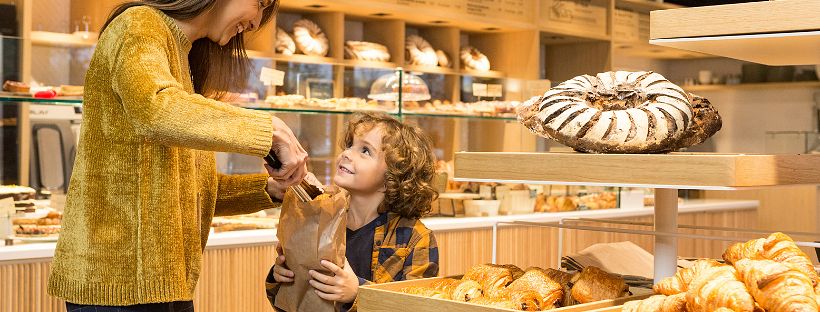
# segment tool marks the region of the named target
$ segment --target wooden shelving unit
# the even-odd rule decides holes
[[[60,47],[75,48],[92,48],[97,45],[96,33],[92,33],[92,36],[86,39],[79,35],[41,31],[32,31],[30,37],[33,45],[38,46]]]
[[[637,41],[633,42],[617,42],[616,40],[613,44],[613,54],[620,54],[635,57],[666,60],[677,59],[692,59],[715,58],[715,56],[701,53],[654,45],[644,42]]]
[[[820,155],[763,155],[696,153],[648,154],[627,155],[623,154],[543,153],[490,153],[460,152],[455,155],[455,180],[460,181],[575,185],[590,185],[632,187],[647,187],[655,189],[655,270],[654,277],[656,282],[665,277],[674,275],[677,268],[677,247],[678,189],[705,189],[724,190],[795,185],[811,185],[820,184],[820,172],[811,169],[820,167]]]
[[[638,12],[650,12],[656,10],[663,10],[672,9],[683,8],[683,6],[671,3],[662,2],[650,0],[616,0],[615,5],[620,8],[627,9]]]
[[[670,47],[769,65],[795,65],[820,64],[820,22],[820,0],[806,0],[804,1],[766,1],[737,4],[657,11],[651,12],[651,22],[650,43]]]

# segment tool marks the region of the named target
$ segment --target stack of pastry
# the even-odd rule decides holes
[[[416,286],[403,288],[402,292],[433,298],[453,300],[486,306],[526,311],[541,311],[574,304],[616,298],[627,294],[625,282],[621,277],[609,274],[591,266],[576,275],[552,269],[530,268],[525,271],[513,265],[482,264],[473,267],[460,279],[441,279],[428,286]]]
[[[48,212],[45,217],[35,218],[15,218],[11,221],[14,228],[15,235],[18,237],[43,237],[57,235],[61,228],[62,213],[53,210]]]
[[[657,295],[644,300],[630,302],[624,305],[623,311],[651,312],[656,311],[690,311],[694,312],[707,311],[767,311],[771,312],[790,311],[820,311],[820,292],[818,288],[819,277],[807,255],[801,251],[790,237],[782,233],[775,233],[767,237],[733,245],[727,249],[723,256],[727,264],[723,264],[713,260],[699,260],[690,268],[681,269],[674,276],[664,279],[653,287]]]

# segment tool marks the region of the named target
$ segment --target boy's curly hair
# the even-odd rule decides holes
[[[435,174],[435,158],[431,141],[420,128],[406,124],[386,114],[369,112],[354,114],[347,126],[341,141],[343,148],[351,146],[355,136],[361,135],[378,126],[383,130],[382,147],[387,167],[385,178],[385,197],[379,208],[379,214],[389,211],[398,214],[402,217],[416,219],[423,217],[430,212],[432,201],[438,197],[438,193],[431,184]]]

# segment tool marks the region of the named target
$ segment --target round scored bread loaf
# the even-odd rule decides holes
[[[706,99],[686,92],[659,74],[649,71],[634,72],[619,71],[596,74],[596,76],[582,75],[562,83],[546,92],[543,96],[535,97],[524,103],[517,110],[519,121],[536,134],[559,142],[581,152],[600,153],[664,153],[699,144],[719,131],[722,125],[720,116]]]
[[[408,59],[412,65],[431,66],[437,66],[439,61],[436,52],[428,41],[417,35],[411,35],[406,37],[406,47]]]
[[[460,52],[460,57],[465,67],[465,68],[474,70],[483,71],[489,71],[491,67],[490,62],[487,56],[474,47],[469,46],[463,48]]]
[[[329,49],[329,42],[327,37],[317,24],[307,19],[303,19],[294,23],[293,29],[294,35],[294,40],[298,48],[303,54],[313,56],[327,56]]]
[[[291,55],[295,54],[296,50],[296,44],[292,37],[284,30],[280,28],[277,28],[275,45],[275,49],[276,53],[283,55]]]

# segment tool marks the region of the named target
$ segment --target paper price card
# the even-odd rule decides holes
[[[282,86],[284,84],[284,80],[285,72],[270,68],[266,67],[262,67],[260,75],[260,81],[262,81],[264,85]]]

